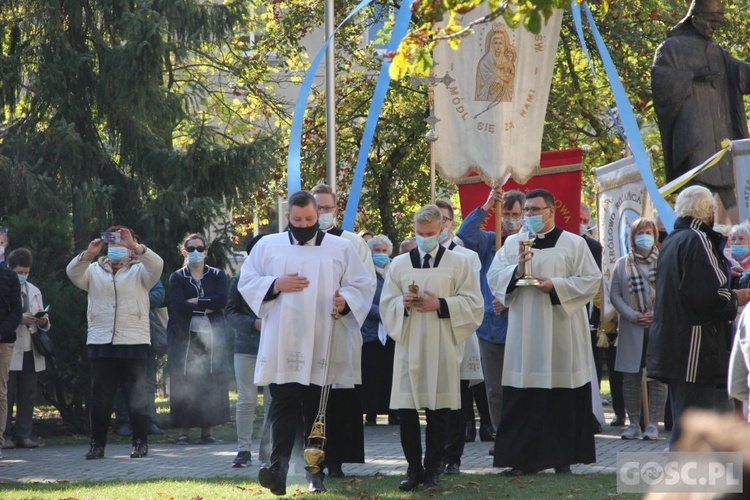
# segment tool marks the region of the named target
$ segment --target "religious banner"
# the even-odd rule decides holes
[[[601,313],[603,322],[612,320],[617,313],[609,300],[611,279],[617,259],[631,251],[629,241],[630,225],[642,215],[653,219],[653,209],[635,159],[631,156],[595,169],[598,196],[597,205],[597,216],[599,240],[603,248],[602,259],[603,288]]]
[[[498,182],[510,171],[515,182],[525,183],[534,175],[539,163],[542,136],[563,11],[556,8],[539,33],[535,35],[522,27],[510,29],[501,18],[474,26],[474,34],[462,40],[459,51],[453,50],[448,43],[441,43],[434,49],[435,77],[442,77],[445,72],[454,80],[448,85],[435,85],[434,90],[434,110],[437,117],[436,130],[439,138],[435,144],[435,165],[444,178],[455,181],[474,171],[489,183]],[[459,20],[463,26],[488,13],[488,4],[484,3]]]
[[[750,221],[750,139],[732,141],[732,151],[736,192],[739,214],[739,222]]]
[[[526,184],[520,185],[510,178],[502,188],[505,191],[516,189],[525,193],[533,189],[541,188],[550,191],[556,198],[555,209],[556,224],[563,229],[579,235],[582,152],[579,148],[546,152],[541,153],[539,166]],[[473,173],[458,182],[459,194],[461,206],[462,217],[466,217],[471,211],[485,203],[491,189],[478,174]],[[488,230],[495,230],[495,214],[493,209],[485,221],[483,229]]]

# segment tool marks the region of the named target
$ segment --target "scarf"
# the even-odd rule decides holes
[[[652,309],[655,295],[655,283],[657,260],[659,252],[655,245],[649,254],[644,257],[634,251],[630,252],[626,258],[626,271],[630,296],[631,307],[638,312],[646,312]],[[639,265],[646,264],[649,268],[645,274]]]

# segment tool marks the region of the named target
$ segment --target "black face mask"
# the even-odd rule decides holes
[[[295,226],[290,223],[288,227],[291,233],[295,239],[299,242],[303,244],[315,237],[318,231],[319,227],[318,221],[314,225],[307,227],[302,228]]]

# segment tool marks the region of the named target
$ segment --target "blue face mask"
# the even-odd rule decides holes
[[[449,229],[447,228],[443,228],[443,229],[439,235],[438,237],[438,241],[441,242],[445,240],[448,237],[449,233]]]
[[[24,285],[27,281],[28,277],[24,275],[17,274],[17,275],[19,282],[20,285]]]
[[[373,257],[373,261],[375,266],[381,268],[385,267],[385,266],[389,261],[389,257],[385,254],[374,254]]]
[[[188,253],[188,262],[190,266],[195,267],[199,265],[204,261],[205,257],[205,253],[196,250]]]
[[[539,233],[542,229],[544,225],[543,219],[541,214],[537,215],[525,216],[525,222],[535,233]]]
[[[651,249],[654,245],[655,240],[653,236],[648,234],[640,234],[635,236],[635,244],[637,249],[645,251]]]
[[[319,228],[325,230],[332,226],[334,219],[334,213],[327,213],[325,214],[319,214],[318,218]]]
[[[112,263],[117,264],[125,260],[128,256],[128,249],[124,247],[120,247],[110,246],[108,249],[108,258]]]
[[[731,247],[732,256],[738,259],[745,256],[748,252],[748,245],[738,245],[732,244]]]
[[[428,253],[436,247],[438,243],[438,236],[432,236],[427,238],[417,235],[416,234],[415,238],[418,248],[424,252]]]

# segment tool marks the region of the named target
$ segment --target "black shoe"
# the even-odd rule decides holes
[[[85,458],[88,460],[99,459],[104,458],[104,446],[99,446],[93,443],[91,443],[89,451],[86,453]]]
[[[495,440],[495,435],[494,428],[490,425],[481,425],[479,431],[479,437],[482,442],[489,442]]]
[[[327,490],[324,484],[324,474],[320,473],[315,474],[308,474],[309,482],[308,491],[312,493],[319,493],[326,492]]]
[[[404,491],[411,491],[417,488],[419,484],[424,482],[424,476],[425,474],[423,469],[415,470],[409,468],[407,472],[406,478],[402,480],[399,486],[399,490]]]
[[[522,476],[526,474],[526,472],[521,469],[517,468],[513,468],[505,470],[500,474],[504,476],[517,477]]]
[[[554,468],[555,472],[555,474],[572,474],[571,470],[570,465],[563,465],[565,466],[556,467]]]
[[[164,430],[159,427],[155,422],[151,422],[148,428],[148,434],[151,435],[162,435],[165,433]]]
[[[272,494],[279,496],[286,495],[286,486],[285,482],[277,471],[266,467],[261,467],[259,471],[258,478],[260,485],[265,488],[269,489]]]
[[[593,420],[593,425],[592,423],[593,428],[592,430],[593,434],[598,434],[602,433],[603,429],[601,424],[600,424],[598,420],[594,419]]]
[[[476,430],[475,423],[472,421],[468,422],[467,421],[465,437],[465,442],[474,442],[476,439]]]
[[[328,472],[327,473],[328,477],[333,478],[342,478],[346,476],[342,469],[342,465],[339,463],[327,463],[327,468]]]
[[[493,445],[489,450],[489,456],[494,456],[495,447]]]
[[[625,426],[625,417],[623,416],[617,416],[610,422],[610,426],[615,427],[620,427]]]
[[[133,443],[132,449],[130,455],[131,458],[142,458],[147,456],[148,452],[148,444],[142,441],[138,440]]]
[[[232,468],[243,468],[247,467],[249,463],[251,463],[251,451],[239,451],[233,462]]]
[[[448,475],[456,475],[460,474],[460,467],[458,464],[454,463],[447,463],[445,467],[445,474]]]
[[[116,428],[115,433],[117,435],[123,437],[130,437],[132,433],[132,429],[128,423],[123,423]]]
[[[424,492],[438,492],[442,489],[439,482],[439,474],[432,472],[434,473],[426,473],[424,484],[422,488]]]

